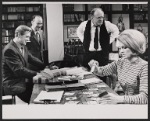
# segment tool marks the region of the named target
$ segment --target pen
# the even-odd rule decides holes
[[[53,103],[57,100],[54,99],[43,99],[39,101],[43,101],[45,103],[43,104],[48,104]]]

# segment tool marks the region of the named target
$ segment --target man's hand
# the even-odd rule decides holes
[[[54,65],[55,66],[51,66],[50,69],[50,70],[59,69],[59,67]]]

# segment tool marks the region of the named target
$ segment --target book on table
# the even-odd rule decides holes
[[[47,91],[56,90],[54,91],[59,90],[73,90],[82,89],[86,88],[85,84],[81,83],[73,83],[75,84],[70,84],[56,85],[50,85],[46,84],[45,86],[45,90]]]

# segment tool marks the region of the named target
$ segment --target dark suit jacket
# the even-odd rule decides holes
[[[36,75],[37,73],[37,72],[30,70],[26,67],[28,67],[28,62],[31,63],[32,63],[42,68],[44,67],[43,63],[38,59],[32,56],[28,51],[26,47],[24,49],[24,58],[20,51],[15,42],[13,41],[12,41],[6,45],[3,51],[2,64],[2,76],[3,84],[4,94],[7,95],[14,94],[18,94],[24,92],[26,88],[25,80],[26,78],[30,78]]]
[[[28,44],[26,45],[29,51],[32,55],[36,57],[42,61],[43,61],[43,57],[44,43],[43,44],[44,40],[43,31],[42,30],[39,32],[41,41],[41,44],[39,44],[36,38],[36,36],[33,30],[32,29],[30,40],[31,41],[26,43]],[[32,66],[34,65],[29,64],[29,68],[33,70],[38,71],[38,70],[37,66]]]

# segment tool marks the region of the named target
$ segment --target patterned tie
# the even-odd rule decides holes
[[[94,41],[94,47],[97,51],[98,47],[98,26],[96,26],[95,34]]]

